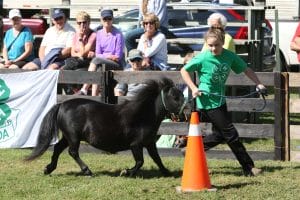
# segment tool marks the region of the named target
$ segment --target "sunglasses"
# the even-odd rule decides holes
[[[77,22],[78,25],[84,24],[83,25],[87,24],[87,21],[80,21],[82,22]]]
[[[111,21],[112,19],[112,17],[106,17],[102,19],[105,21]]]
[[[143,22],[143,25],[149,25],[147,24],[151,25],[154,25],[156,23],[154,21],[150,21],[148,22]]]

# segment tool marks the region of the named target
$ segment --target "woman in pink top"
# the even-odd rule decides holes
[[[73,39],[73,43],[71,51],[71,57],[66,59],[65,62],[64,70],[76,70],[81,68],[85,68],[87,69],[91,60],[95,55],[96,34],[97,33],[90,29],[90,15],[84,11],[82,11],[77,14],[76,19],[77,26],[76,33]]]

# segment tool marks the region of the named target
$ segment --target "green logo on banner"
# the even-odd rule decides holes
[[[7,85],[4,80],[0,79],[0,143],[4,143],[9,140],[13,138],[15,136],[15,132],[17,124],[17,118],[19,111],[19,110],[11,108],[7,105],[7,102],[10,96],[11,92],[11,91]]]
[[[12,111],[11,111],[10,107],[6,104],[6,102],[9,98],[10,94],[10,90],[4,81],[5,80],[0,79],[0,126],[2,126],[9,117],[10,116]]]

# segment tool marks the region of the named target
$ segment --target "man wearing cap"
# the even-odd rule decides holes
[[[28,69],[32,70],[41,69],[58,69],[64,64],[64,60],[71,55],[72,40],[75,33],[75,29],[71,25],[66,22],[66,17],[64,13],[61,9],[54,9],[51,16],[52,20],[53,26],[47,29],[40,46],[39,53],[39,58],[34,59],[33,61],[25,65],[22,69]]]
[[[92,59],[88,71],[102,70],[102,65],[105,65],[105,70],[123,70],[122,62],[124,58],[124,54],[123,52],[125,44],[124,43],[124,39],[122,33],[116,28],[112,25],[113,19],[113,10],[101,10],[101,20],[103,28],[98,31],[96,37],[96,52],[95,50],[96,57]],[[84,84],[80,91],[76,94],[86,95],[87,91],[91,84]],[[93,84],[92,87],[92,96],[98,96],[99,92],[98,89],[98,85]]]
[[[3,58],[4,62],[0,63],[0,68],[20,68],[24,66],[27,62],[32,61],[34,57],[33,52],[33,36],[31,31],[29,28],[22,25],[22,17],[19,9],[12,9],[9,13],[9,18],[11,22],[12,26],[6,33],[4,39],[4,43],[2,51]]]

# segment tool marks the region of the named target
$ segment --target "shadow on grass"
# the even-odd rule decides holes
[[[136,175],[132,177],[128,177],[129,178],[136,178],[140,177],[144,179],[159,178],[164,177],[161,172],[157,169],[142,169],[138,171]],[[102,170],[104,171],[99,171],[93,172],[93,176],[91,177],[96,177],[105,175],[106,176],[116,177],[120,177],[121,170],[109,171]],[[171,175],[167,177],[169,177],[178,178],[182,176],[182,171],[171,171]],[[65,174],[63,175],[75,176],[85,176],[78,172],[70,171],[72,172],[68,172]],[[128,176],[121,176],[123,177],[127,177]],[[62,175],[64,174],[60,174]]]
[[[164,177],[162,173],[157,169],[142,169],[138,171],[136,175],[131,178],[133,178],[140,177],[145,179],[158,178]],[[119,177],[121,172],[120,170],[115,170],[117,171],[100,171],[95,173],[96,177],[97,176],[105,175],[115,177]],[[182,173],[182,171],[171,171],[171,175],[169,177],[177,178],[181,177]],[[122,176],[125,177],[127,176]]]
[[[213,187],[214,187],[218,190],[222,190],[235,189],[239,189],[246,186],[253,185],[257,185],[260,183],[258,182],[248,182],[246,183],[240,183],[230,184],[222,186],[217,186],[213,185]]]
[[[224,166],[220,166],[212,168],[209,169],[210,173],[210,175],[225,175],[240,176],[244,176],[243,173],[242,168],[240,167]]]
[[[243,172],[241,167],[233,167],[227,166],[224,166],[220,167],[216,167],[210,170],[211,171],[211,175],[230,175],[239,176],[243,176]],[[263,176],[264,173],[272,173],[272,172],[285,170],[288,168],[286,167],[278,166],[261,166],[263,167],[258,167],[262,169],[262,174],[258,175],[259,176]],[[291,166],[293,167],[288,167],[294,170],[300,169],[300,166]]]

